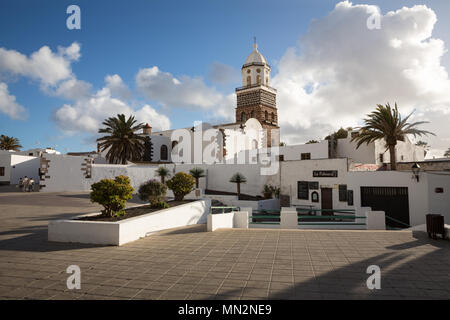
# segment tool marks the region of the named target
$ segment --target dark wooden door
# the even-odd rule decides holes
[[[409,215],[408,187],[361,187],[361,207],[370,207],[375,211],[384,211],[386,218],[386,226],[396,228],[404,228],[408,227],[410,222]]]
[[[322,210],[327,209],[331,210],[333,209],[332,190],[331,188],[321,188],[321,208]],[[332,213],[330,212],[322,212],[322,215],[332,215]]]

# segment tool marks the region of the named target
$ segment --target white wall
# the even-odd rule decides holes
[[[450,224],[450,172],[433,172],[431,173],[427,173],[428,183],[429,209],[429,213],[436,214],[440,214],[444,215],[444,220],[446,224]],[[436,193],[435,190],[437,188],[443,188],[443,193]]]
[[[347,184],[347,159],[323,159],[321,160],[310,160],[288,161],[281,162],[281,194],[286,195],[290,195],[291,205],[304,205],[313,206],[316,208],[321,208],[321,192],[320,188],[332,188],[333,209],[353,209],[353,207],[347,205],[347,202],[339,201],[338,184]],[[307,200],[297,199],[297,182],[299,181],[319,182],[319,190],[309,190],[309,199]],[[313,170],[338,170],[338,178],[330,177],[313,177]],[[311,194],[315,191],[319,193],[319,202],[312,202]]]
[[[44,174],[50,178],[45,178],[39,182],[42,187],[40,191],[47,192],[76,191],[89,190],[91,181],[92,180],[84,177],[82,169],[82,165],[85,161],[85,157],[48,154],[44,154],[43,158],[50,160],[48,167],[48,173]]]
[[[252,195],[261,195],[263,187],[267,182],[267,176],[261,175],[260,169],[262,165],[236,164],[225,164],[203,165],[185,165],[187,164],[179,165],[176,165],[176,172],[183,171],[188,173],[190,168],[197,167],[205,169],[208,173],[207,179],[204,178],[200,180],[204,185],[204,187],[208,189],[229,192],[237,192],[236,184],[229,181],[233,174],[240,172],[247,178],[247,182],[241,185],[241,193]]]
[[[350,131],[349,133],[349,137],[345,139],[337,139],[336,156],[341,158],[346,157],[351,161],[358,163],[376,164],[378,159],[376,159],[375,146],[374,142],[368,145],[363,144],[356,150],[356,142],[351,142]]]
[[[380,165],[384,163],[390,163],[390,156],[389,152],[386,148],[384,140],[378,140],[368,145],[364,143],[357,150],[356,148],[357,142],[351,142],[351,133],[351,131],[346,139],[337,139],[337,157],[346,157],[350,160],[357,163],[377,164]],[[416,145],[410,141],[407,136],[404,142],[398,140],[396,147],[396,158],[397,162],[422,161],[424,160],[424,148]],[[383,154],[383,162],[380,161],[380,154]]]
[[[171,160],[171,141],[169,137],[157,135],[151,135],[151,141],[153,148],[153,152],[152,161],[165,161],[170,162]],[[163,144],[167,146],[168,154],[168,159],[166,160],[161,160],[161,153],[160,151]]]
[[[6,183],[10,181],[11,171],[11,155],[9,151],[6,151],[0,150],[0,167],[4,167],[4,175],[2,176],[0,176],[0,183]]]
[[[425,223],[425,215],[429,213],[428,184],[427,174],[422,173],[419,182],[412,178],[412,172],[388,171],[377,171],[373,172],[349,172],[348,177],[348,188],[354,190],[354,203],[357,208],[361,208],[360,186],[377,187],[408,187],[408,192],[410,225],[413,226]]]
[[[0,176],[0,182],[14,184],[18,184],[19,178],[26,176],[30,178],[31,177],[33,178],[36,184],[39,182],[39,177],[38,172],[40,165],[40,159],[36,157],[17,154],[14,152],[0,152],[0,167],[5,167],[5,172],[4,176]]]
[[[18,184],[20,178],[26,176],[29,178],[33,178],[35,184],[39,184],[39,178],[40,158],[36,157],[19,155],[11,155],[11,177],[10,184]]]

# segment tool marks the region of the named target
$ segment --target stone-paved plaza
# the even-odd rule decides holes
[[[90,203],[88,194],[60,193],[0,193],[0,299],[7,299],[450,299],[450,242],[445,240],[429,240],[424,233],[413,233],[406,231],[338,231],[239,229],[205,232],[205,226],[199,225],[164,231],[120,247],[47,242],[47,224],[49,220],[65,218],[78,214],[99,211],[99,206]],[[68,290],[66,284],[67,276],[66,270],[69,265],[78,265],[81,269],[81,290]],[[369,265],[378,265],[381,269],[381,290],[369,290],[365,282],[369,276],[365,271]]]

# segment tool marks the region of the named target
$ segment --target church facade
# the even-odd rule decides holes
[[[277,89],[270,87],[270,74],[271,68],[264,56],[258,50],[256,42],[252,51],[247,58],[241,69],[242,81],[242,86],[235,89],[236,95],[235,121],[231,123],[212,125],[206,123],[183,129],[191,135],[189,140],[193,143],[196,132],[212,129],[217,131],[216,143],[220,153],[215,157],[220,161],[232,158],[243,151],[275,147],[279,146],[280,140],[276,99]],[[152,132],[147,128],[143,133],[152,140],[152,162],[176,162],[180,151],[179,144],[183,139],[177,136],[177,130],[171,130]],[[192,144],[190,160],[195,163],[194,156],[195,148]],[[202,144],[202,150],[208,145],[210,141]]]

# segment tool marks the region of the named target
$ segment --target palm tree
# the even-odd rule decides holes
[[[448,148],[446,152],[445,150],[444,157],[450,157],[450,148]]]
[[[240,184],[242,183],[246,183],[246,177],[240,173],[238,173],[240,172],[236,173],[231,177],[230,182],[238,184],[237,185],[237,190],[238,200],[240,196]]]
[[[8,150],[19,151],[22,147],[19,142],[19,140],[18,138],[10,137],[5,135],[1,135],[0,138],[0,149],[3,150]]]
[[[98,133],[106,133],[107,135],[97,139],[100,151],[103,151],[109,148],[105,158],[112,164],[126,164],[128,160],[139,160],[141,159],[144,148],[145,137],[135,132],[140,130],[144,127],[143,123],[137,124],[133,115],[126,119],[124,114],[118,114],[117,117],[110,117],[101,123],[107,127],[99,129]]]
[[[378,104],[376,110],[366,116],[368,117],[364,121],[365,125],[361,127],[357,135],[355,135],[350,141],[357,141],[357,149],[364,143],[368,144],[378,140],[384,139],[386,148],[389,149],[390,154],[391,170],[396,170],[396,152],[395,148],[398,141],[404,141],[406,135],[410,134],[414,136],[420,136],[430,134],[435,135],[431,132],[417,129],[417,126],[428,122],[422,121],[411,123],[407,122],[412,113],[403,119],[398,111],[397,104],[392,109],[388,102],[385,106]]]
[[[199,178],[205,177],[204,170],[200,168],[196,167],[197,168],[194,168],[189,171],[191,175],[195,178],[196,186],[197,190],[199,187]]]
[[[170,176],[169,170],[167,168],[163,167],[159,167],[155,172],[156,172],[156,175],[160,177],[161,181],[161,183],[165,184],[165,178]]]

